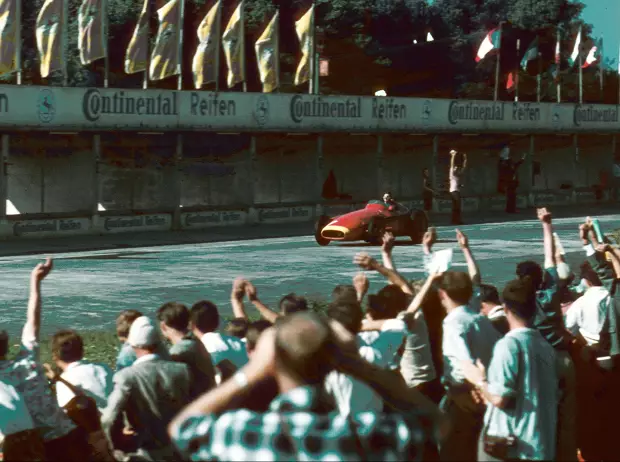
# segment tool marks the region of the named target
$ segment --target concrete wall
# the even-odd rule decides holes
[[[423,186],[422,172],[425,167],[431,171],[433,160],[433,137],[429,136],[389,135],[382,137],[383,157],[383,166],[380,184],[381,191],[391,191],[398,198],[404,198],[421,197]]]
[[[10,203],[7,214],[60,213],[80,211],[90,211],[94,196],[94,164],[92,135],[54,135],[39,133],[35,136],[28,134],[10,136],[7,172],[7,199]]]
[[[611,165],[613,164],[614,148],[613,135],[579,135],[576,142],[578,149],[577,162],[578,166],[575,179],[576,183],[576,187],[591,187],[602,183],[605,172],[611,175]]]
[[[250,161],[251,157],[251,137],[245,134],[239,135],[225,135],[209,133],[185,133],[183,137],[183,157],[181,163],[181,204],[185,207],[226,206],[248,205],[252,203],[252,174]]]
[[[379,181],[378,137],[374,135],[355,135],[336,134],[323,136],[323,182],[332,168],[336,177],[339,193],[350,195],[356,201],[364,201],[375,198],[381,194]]]
[[[174,158],[176,147],[176,135],[143,135],[128,133],[120,134],[101,134],[101,162],[99,166],[100,182],[100,203],[105,210],[150,210],[154,209],[167,210],[176,208]]]
[[[302,135],[288,136],[283,134],[275,135],[261,135],[256,137],[256,153],[253,166],[254,204],[279,203],[292,203],[312,201],[317,201],[320,196],[320,186],[317,179],[318,151],[318,135]]]

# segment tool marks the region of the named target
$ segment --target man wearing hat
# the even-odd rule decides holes
[[[190,372],[185,364],[162,359],[155,352],[162,340],[157,326],[149,318],[142,316],[135,320],[130,329],[127,341],[134,351],[137,358],[133,365],[118,372],[114,377],[114,389],[108,400],[108,404],[102,415],[102,426],[113,447],[127,454],[133,454],[147,460],[180,460],[172,446],[166,428],[172,419],[190,401]],[[122,435],[123,419],[124,414],[136,433],[130,442]]]

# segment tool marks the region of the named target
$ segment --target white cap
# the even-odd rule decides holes
[[[565,280],[569,279],[572,275],[572,272],[568,264],[564,262],[559,262],[556,267],[560,280]]]
[[[141,316],[132,323],[128,336],[128,343],[133,347],[139,347],[154,346],[160,344],[161,338],[157,326],[147,316]]]

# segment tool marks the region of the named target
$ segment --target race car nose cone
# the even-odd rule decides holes
[[[335,225],[329,225],[322,229],[321,235],[322,237],[333,240],[342,240],[346,238],[347,234],[349,234],[350,230],[344,227]]]

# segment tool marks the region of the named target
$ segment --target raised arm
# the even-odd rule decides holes
[[[614,283],[618,276],[614,272],[611,266],[604,258],[604,253],[597,252],[595,246],[599,247],[590,220],[588,220],[579,227],[580,238],[584,247],[588,261],[599,277],[603,285],[607,290],[612,291]]]
[[[354,261],[355,264],[366,270],[376,271],[383,275],[390,283],[398,286],[405,294],[413,295],[413,291],[406,280],[399,273],[394,270],[389,269],[382,265],[365,253],[360,253],[355,256]]]
[[[41,283],[45,277],[49,274],[53,267],[53,262],[51,258],[48,258],[45,263],[38,264],[31,273],[30,284],[30,292],[27,310],[27,318],[22,337],[38,343],[41,323]]]
[[[546,269],[555,267],[555,248],[553,235],[552,216],[550,212],[545,208],[539,208],[537,211],[537,215],[542,224],[543,228],[544,250],[544,258],[545,256],[544,264]]]
[[[393,233],[389,232],[385,232],[382,238],[382,250],[381,248],[383,265],[387,268],[391,270],[395,270],[392,255],[392,251],[394,246],[395,240]]]
[[[234,318],[242,318],[247,320],[248,318],[244,305],[243,300],[246,294],[245,287],[248,282],[241,278],[237,278],[233,283],[231,294],[231,302]]]
[[[410,304],[406,311],[410,314],[415,315],[419,310],[422,306],[433,284],[441,275],[441,273],[434,273],[429,276],[420,290],[416,295]]]
[[[457,229],[456,232],[457,240],[461,248],[468,266],[468,271],[473,284],[476,285],[481,285],[481,277],[478,265],[473,255],[469,246],[469,241],[466,235],[461,231]]]
[[[452,173],[454,170],[455,165],[456,151],[451,151],[450,169],[450,173],[452,176]]]
[[[256,288],[251,282],[247,282],[245,286],[246,293],[250,301],[255,307],[259,312],[262,317],[273,324],[277,319],[280,315],[280,314],[272,310],[262,303],[258,297]]]

